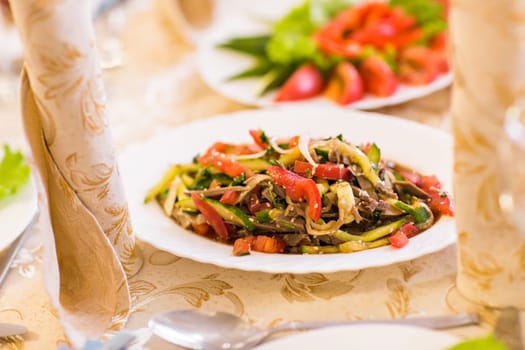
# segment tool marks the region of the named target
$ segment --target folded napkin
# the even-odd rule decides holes
[[[525,2],[521,0],[500,0],[494,1],[459,0],[452,2],[451,23],[451,42],[455,80],[452,99],[453,131],[455,140],[454,189],[458,235],[458,269],[457,286],[463,295],[481,304],[500,307],[511,306],[525,308],[525,239],[502,211],[498,203],[499,188],[503,172],[513,170],[501,167],[498,158],[498,147],[503,137],[503,122],[506,109],[511,105],[525,98]]]
[[[114,153],[105,108],[105,94],[97,61],[91,15],[91,2],[87,0],[11,1],[13,15],[20,32],[25,54],[25,67],[22,73],[21,98],[24,125],[46,196],[41,196],[42,212],[50,224],[49,236],[45,238],[44,262],[46,285],[67,335],[75,346],[81,346],[87,338],[95,339],[108,332],[120,329],[126,322],[130,307],[130,297],[126,278],[137,272],[143,262],[136,248],[133,231],[128,216],[128,210]]]

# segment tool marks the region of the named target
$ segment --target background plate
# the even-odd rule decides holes
[[[9,246],[24,230],[31,222],[38,209],[37,198],[37,192],[32,176],[27,184],[17,192],[14,196],[10,196],[0,200],[0,252]],[[0,159],[3,159],[3,150],[0,148]]]
[[[226,50],[215,48],[217,44],[234,37],[268,33],[270,29],[269,21],[278,18],[298,1],[283,0],[277,2],[279,6],[246,5],[242,6],[235,2],[229,6],[221,7],[216,24],[207,30],[206,38],[199,44],[198,57],[198,66],[201,77],[211,87],[218,92],[232,99],[245,104],[263,107],[274,105],[273,99],[275,92],[268,94],[261,98],[257,96],[261,83],[261,79],[250,79],[231,82],[226,82],[227,78],[251,66],[254,62],[251,57]],[[422,97],[442,89],[450,85],[452,81],[452,73],[442,75],[430,84],[419,87],[400,85],[395,94],[384,98],[367,95],[361,100],[343,107],[354,109],[373,109],[405,102]],[[304,105],[318,107],[339,105],[320,97],[307,100],[287,103],[295,105]]]
[[[143,199],[148,189],[158,181],[171,164],[190,162],[195,155],[206,150],[214,141],[237,142],[250,142],[249,129],[263,128],[270,136],[290,136],[300,134],[307,134],[313,137],[334,136],[341,133],[351,142],[358,144],[370,141],[376,142],[381,149],[384,157],[411,167],[425,174],[436,174],[441,181],[445,190],[451,190],[452,152],[452,138],[443,131],[405,120],[371,113],[333,108],[325,109],[292,107],[253,111],[245,111],[204,120],[162,132],[146,143],[130,146],[120,159],[120,165],[135,230],[139,238],[157,247],[179,256],[228,268],[275,273],[333,272],[343,270],[354,270],[375,266],[381,266],[408,260],[439,250],[456,241],[454,218],[443,217],[432,228],[413,238],[407,246],[398,250],[389,246],[350,254],[310,255],[292,255],[253,253],[249,256],[239,257],[232,256],[231,247],[202,237],[181,228],[172,220],[165,216],[159,205],[154,201],[144,206]]]
[[[357,325],[355,326],[345,326],[321,329],[297,334],[266,343],[254,349],[261,350],[287,350],[291,349],[312,350],[324,349],[337,350],[417,350],[444,350],[449,348],[460,341],[460,339],[452,335],[446,333],[433,331],[427,329],[408,326],[394,325]]]

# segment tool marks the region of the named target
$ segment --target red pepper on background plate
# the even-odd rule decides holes
[[[344,105],[357,101],[363,98],[364,94],[364,89],[362,79],[357,70],[350,62],[341,62],[336,67],[325,91],[324,92],[324,96],[334,101],[339,104]]]
[[[397,90],[398,84],[396,76],[388,64],[380,56],[370,56],[363,61],[359,69],[360,74],[363,81],[365,91],[369,92],[377,96],[384,97],[391,96]]]
[[[279,90],[274,99],[275,102],[293,101],[311,98],[321,94],[324,88],[324,79],[320,71],[312,64],[307,63],[298,68],[290,77]]]
[[[401,53],[399,65],[399,78],[401,82],[411,85],[425,85],[430,83],[436,79],[440,72],[439,63],[437,60],[437,56],[428,48],[422,47],[409,47]]]

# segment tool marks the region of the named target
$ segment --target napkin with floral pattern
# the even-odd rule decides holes
[[[91,14],[91,2],[87,0],[25,0],[11,2],[13,15],[23,42],[25,54],[21,85],[21,100],[24,125],[45,194],[40,196],[41,209],[50,226],[49,234],[46,238],[44,260],[46,286],[67,335],[74,346],[81,346],[87,338],[95,339],[109,332],[119,330],[126,322],[130,307],[130,299],[127,277],[134,274],[141,266],[141,258],[137,250],[114,152],[105,107],[105,96],[96,54]]]
[[[503,125],[505,112],[508,107],[525,98],[525,2],[520,0],[500,0],[494,1],[458,0],[451,3],[451,42],[454,71],[454,83],[452,108],[455,145],[454,186],[458,235],[458,274],[457,285],[462,294],[481,304],[498,307],[513,306],[525,309],[525,237],[521,236],[511,220],[501,210],[498,199],[503,172],[513,170],[501,168],[498,158],[498,147],[503,137]]]

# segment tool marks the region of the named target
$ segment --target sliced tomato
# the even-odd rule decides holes
[[[252,248],[252,244],[253,244],[255,240],[255,236],[246,236],[248,237],[244,237],[236,239],[233,245],[233,250],[232,254],[235,256],[241,256],[250,254],[250,252]]]
[[[311,98],[321,94],[324,88],[324,79],[320,71],[312,64],[307,63],[303,65],[295,71],[280,89],[274,99],[275,102],[280,102],[301,100]]]
[[[365,91],[369,92],[377,96],[383,97],[390,96],[397,90],[398,84],[395,74],[387,63],[379,56],[370,56],[364,60],[359,69],[360,74],[364,85]]]
[[[268,146],[268,144],[264,142],[262,138],[263,132],[262,130],[249,130],[249,132],[252,138],[257,145],[262,149],[266,149]]]
[[[448,194],[444,192],[436,190],[426,191],[430,195],[430,199],[428,205],[433,212],[437,212],[443,215],[450,216],[454,216],[454,210],[452,202]]]
[[[318,164],[314,169],[313,165],[307,162],[301,161],[296,160],[294,164],[294,171],[299,174],[303,176],[309,175],[318,177],[329,180],[342,180],[349,181],[352,177],[350,171],[346,167],[341,164],[328,163]]]
[[[405,178],[407,180],[411,182],[417,186],[421,186],[421,176],[417,173],[413,171],[400,171],[399,174]]]
[[[211,151],[200,157],[198,161],[202,165],[207,166],[211,165],[231,177],[235,177],[239,176],[244,173],[246,174],[246,178],[252,176],[251,170],[242,164],[238,162],[230,155],[216,151],[217,150],[211,150]]]
[[[272,177],[273,181],[284,188],[287,196],[289,196],[291,200],[295,201],[306,200],[307,204],[307,214],[311,217],[313,221],[318,221],[320,218],[322,205],[320,193],[315,182],[311,179],[308,179],[292,172],[277,166],[269,166],[267,169],[268,174]]]
[[[342,62],[337,65],[325,91],[324,96],[342,105],[345,105],[362,99],[364,94],[363,82],[356,68],[350,62]]]
[[[192,226],[193,230],[199,234],[204,236],[208,234],[211,226],[206,223],[199,224],[195,223],[192,223]]]
[[[253,251],[268,253],[283,253],[286,245],[284,241],[279,237],[271,237],[263,235],[257,235],[252,247]]]
[[[441,188],[441,184],[438,178],[434,175],[428,175],[424,176],[421,176],[420,181],[422,190],[429,191],[435,189],[440,190]]]
[[[220,240],[225,242],[229,239],[229,234],[226,225],[220,215],[207,203],[196,193],[192,193],[191,197],[197,209],[201,212],[208,223],[213,229]]]
[[[407,245],[409,241],[409,240],[406,234],[400,230],[397,230],[388,238],[391,244],[394,248],[401,248]]]
[[[440,214],[450,216],[454,216],[454,211],[453,204],[449,195],[441,190],[441,183],[434,174],[429,176],[421,176],[421,187],[430,197],[428,204],[431,210]]]
[[[409,47],[401,53],[399,68],[399,77],[402,82],[411,85],[425,85],[435,80],[439,73],[439,63],[433,53],[429,48],[421,47]]]
[[[401,233],[402,232],[409,238],[416,236],[420,231],[419,230],[413,223],[405,223],[400,229]]]
[[[225,204],[234,205],[239,201],[241,194],[241,192],[239,191],[229,190],[225,192],[220,199],[220,203],[221,202]]]

